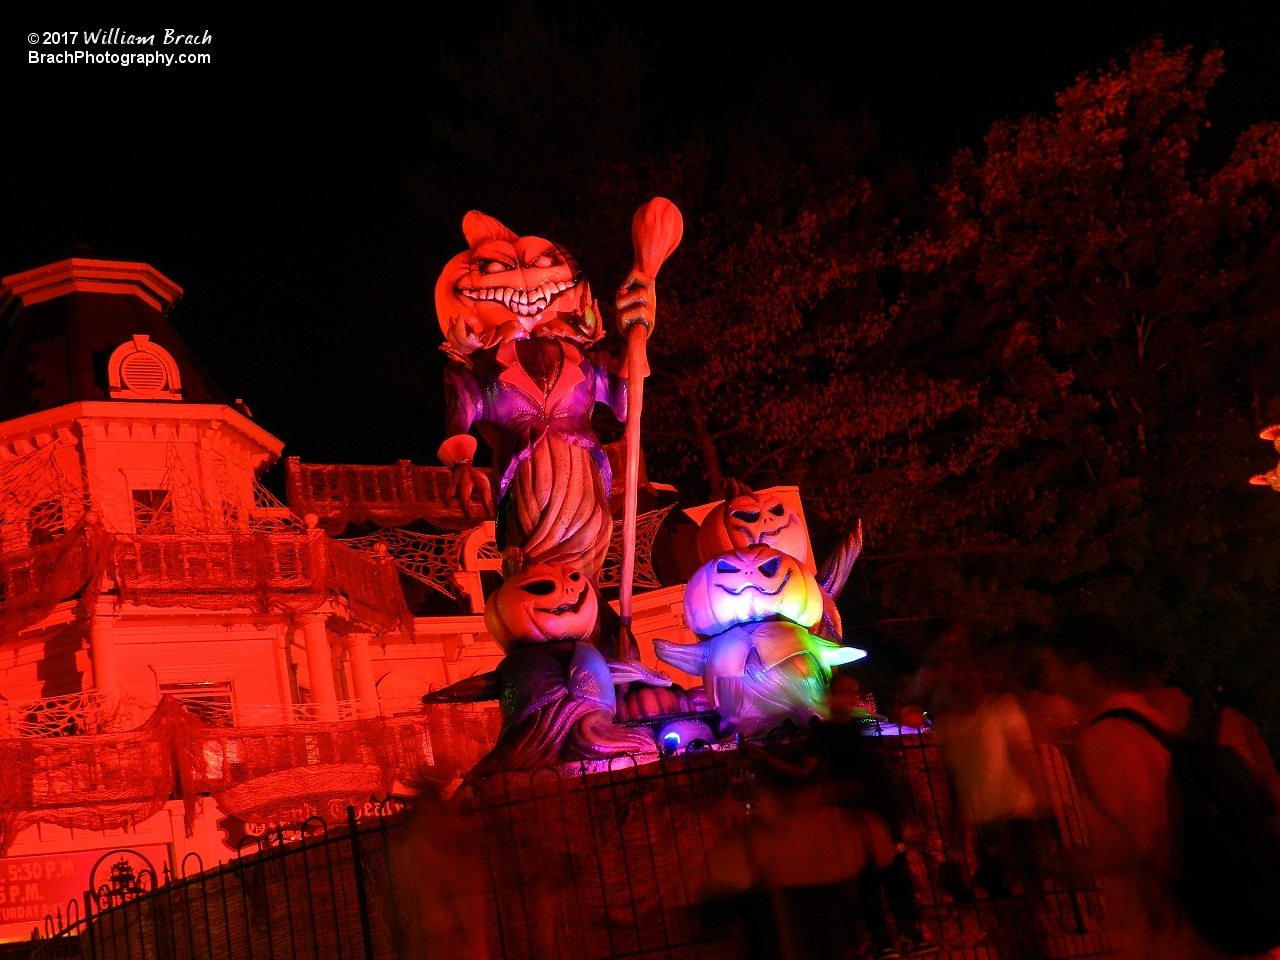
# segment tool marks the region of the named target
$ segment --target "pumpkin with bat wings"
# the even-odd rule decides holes
[[[825,717],[825,694],[831,678],[831,666],[863,658],[865,651],[823,639],[811,632],[823,619],[823,593],[812,573],[797,559],[763,544],[753,544],[715,556],[696,571],[685,590],[685,617],[691,629],[703,639],[689,645],[655,639],[654,648],[659,659],[683,671],[701,676],[711,704],[731,730],[750,737],[790,720],[804,725],[813,716]]]

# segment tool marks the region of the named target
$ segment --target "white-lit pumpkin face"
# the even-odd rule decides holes
[[[540,237],[519,237],[495,219],[472,210],[464,219],[464,231],[471,248],[451,259],[437,282],[435,293],[438,320],[452,350],[464,354],[502,341],[527,337],[537,328],[554,326],[554,335],[589,341],[603,333],[592,312],[587,320],[585,307],[590,306],[589,291],[573,258],[561,247]]]
[[[503,650],[508,652],[522,645],[580,639],[589,635],[595,626],[598,610],[596,596],[587,579],[575,566],[557,562],[536,563],[512,574],[490,595],[485,608],[486,629]]]
[[[685,591],[684,606],[686,621],[695,634],[712,637],[734,625],[781,617],[807,628],[820,620],[823,610],[822,594],[815,578],[798,559],[765,545],[756,544],[725,552],[707,562],[693,574]]]
[[[808,543],[804,525],[797,512],[776,495],[765,493],[745,493],[718,505],[709,512],[700,527],[698,537],[699,556],[704,562],[719,553],[753,544],[766,544],[805,563],[808,559]]]

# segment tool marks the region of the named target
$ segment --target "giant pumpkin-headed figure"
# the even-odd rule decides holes
[[[608,459],[590,425],[595,403],[606,403],[620,421],[627,417],[626,364],[592,347],[603,335],[599,309],[574,259],[562,247],[540,237],[519,237],[493,218],[472,210],[462,221],[469,249],[451,260],[436,283],[435,300],[446,349],[452,358],[445,371],[448,437],[439,450],[440,459],[455,472],[451,490],[468,513],[474,490],[491,503],[486,479],[471,465],[477,442],[468,434],[473,424],[491,447],[497,491],[497,541],[500,548],[519,546],[531,562],[554,560],[576,563],[593,580],[603,566],[612,527],[608,501],[612,481]],[[653,281],[632,275],[619,299],[621,325],[639,322],[653,329]]]
[[[490,594],[485,607],[485,627],[506,655],[494,671],[470,677],[423,698],[425,703],[461,703],[498,699],[503,716],[503,727],[495,747],[467,776],[472,780],[503,770],[534,769],[582,759],[598,759],[655,750],[652,734],[645,728],[632,729],[614,723],[617,706],[615,687],[637,681],[654,686],[670,686],[670,680],[643,667],[638,661],[607,660],[588,640],[597,618],[597,596],[576,565],[550,561],[528,564],[518,547],[504,552],[503,584]]]

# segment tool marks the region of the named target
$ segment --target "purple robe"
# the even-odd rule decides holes
[[[585,352],[579,344],[566,338],[535,338],[530,340],[508,341],[498,347],[472,354],[470,370],[460,361],[449,362],[445,371],[445,390],[447,405],[446,433],[450,437],[468,432],[473,423],[491,447],[499,500],[505,495],[520,465],[550,433],[589,451],[602,477],[606,497],[611,489],[612,479],[608,458],[590,424],[595,403],[606,403],[620,421],[625,421],[627,405],[626,379],[619,362],[603,351]]]

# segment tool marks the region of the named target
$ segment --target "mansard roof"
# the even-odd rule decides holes
[[[0,279],[0,338],[7,339],[0,360],[0,422],[80,400],[113,400],[107,367],[114,350],[141,334],[166,351],[177,365],[181,383],[181,398],[154,402],[229,403],[169,322],[167,315],[182,294],[182,288],[145,263],[72,258]]]

